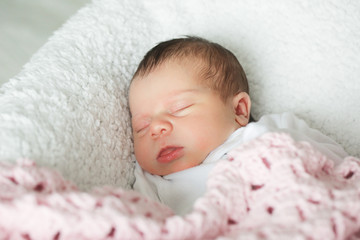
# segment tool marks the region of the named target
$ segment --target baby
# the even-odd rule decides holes
[[[184,215],[190,211],[195,200],[205,192],[208,173],[225,154],[238,145],[258,137],[267,132],[279,131],[288,133],[296,140],[307,140],[325,154],[339,161],[347,155],[345,151],[333,141],[316,130],[309,128],[304,121],[298,119],[290,113],[268,115],[263,117],[257,122],[249,123],[251,103],[247,79],[244,71],[237,59],[231,52],[218,44],[196,37],[187,37],[162,42],[149,51],[139,65],[133,77],[129,91],[129,102],[132,121],[135,155],[137,162],[135,173],[136,179],[134,189],[155,200],[162,202],[170,207],[179,215]]]

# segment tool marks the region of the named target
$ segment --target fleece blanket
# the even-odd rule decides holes
[[[64,180],[58,173],[45,168],[37,167],[34,162],[27,160],[14,165],[2,163],[0,167],[0,239],[164,239],[322,239],[357,239],[360,235],[360,160],[349,156],[339,165],[335,167],[331,159],[327,158],[306,142],[296,142],[287,135],[278,133],[269,133],[255,140],[237,147],[228,154],[226,160],[219,162],[208,178],[206,194],[195,202],[192,212],[183,217],[174,215],[170,209],[163,205],[145,198],[133,191],[103,187],[88,193],[78,191],[74,185]]]

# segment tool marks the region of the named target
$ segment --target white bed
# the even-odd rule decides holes
[[[252,102],[252,113],[256,119],[264,114],[291,111],[304,119],[313,127],[320,130],[340,143],[351,155],[360,156],[360,67],[360,2],[340,0],[319,1],[299,0],[254,1],[250,0],[235,1],[227,0],[166,1],[158,0],[94,0],[66,22],[31,59],[24,67],[21,72],[0,88],[0,160],[14,162],[19,158],[30,158],[42,166],[55,168],[85,191],[95,186],[110,185],[128,188],[134,180],[131,133],[127,102],[127,89],[129,81],[138,63],[145,52],[156,43],[171,38],[187,35],[197,35],[219,43],[233,51],[244,67],[249,79]]]

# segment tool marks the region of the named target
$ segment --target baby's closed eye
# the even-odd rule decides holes
[[[133,127],[133,131],[138,134],[144,131],[149,127],[150,123],[150,121],[144,120],[139,120],[137,121],[132,123]]]
[[[191,103],[179,103],[181,104],[176,104],[171,107],[169,113],[170,111],[170,114],[176,117],[180,117],[185,116],[190,113],[190,111],[191,107],[195,104]]]
[[[146,126],[142,126],[144,127],[139,127],[134,129],[136,133],[140,133],[146,129],[148,127]]]

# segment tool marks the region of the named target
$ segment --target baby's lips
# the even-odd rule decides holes
[[[177,159],[183,156],[184,155],[183,151],[183,147],[175,146],[169,146],[162,148],[159,152],[159,153],[157,157],[157,161],[161,163],[168,163]]]
[[[166,148],[162,148],[159,153],[158,156],[159,157],[166,155],[172,151],[173,151],[178,147],[164,147]]]

